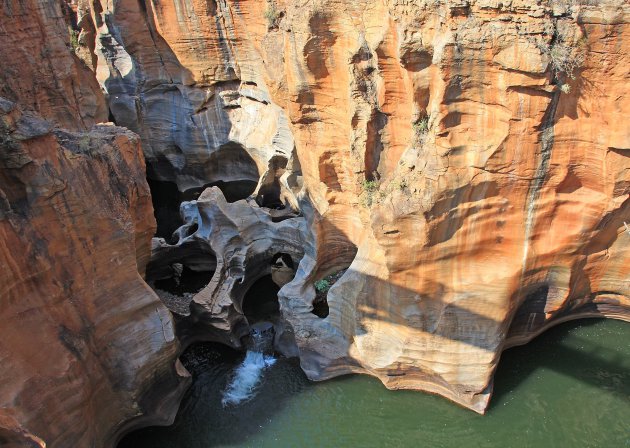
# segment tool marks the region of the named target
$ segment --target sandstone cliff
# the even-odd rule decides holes
[[[22,107],[39,112],[44,117],[72,130],[89,128],[96,123],[107,121],[107,107],[104,97],[91,69],[91,57],[86,49],[88,65],[79,58],[80,51],[79,41],[86,43],[86,31],[81,36],[69,2],[43,2],[35,0],[18,1],[10,0],[3,3],[0,16],[0,97],[19,103]]]
[[[60,129],[28,112],[23,113],[12,103],[0,98],[0,320],[3,324],[0,345],[0,445],[61,447],[112,446],[123,429],[136,425],[166,423],[172,418],[185,384],[175,370],[177,348],[171,316],[141,277],[150,256],[150,239],[156,229],[139,141],[136,135],[125,129],[105,125],[95,126],[88,132],[76,134]]]
[[[94,79],[102,85],[114,121],[140,134],[149,177],[176,198],[154,196],[155,201],[193,199],[206,186],[219,185],[228,201],[214,188],[182,207],[183,225],[172,239],[154,240],[154,266],[158,273],[174,262],[215,271],[209,284],[193,298],[189,321],[215,338],[237,346],[243,330],[242,298],[246,287],[268,273],[270,257],[286,252],[298,263],[295,278],[279,291],[283,329],[280,347],[288,354],[298,354],[309,377],[316,380],[356,371],[379,377],[386,386],[436,392],[478,412],[485,411],[492,389],[492,376],[504,348],[527,341],[556,322],[583,316],[605,316],[630,320],[630,239],[622,223],[630,220],[630,145],[628,88],[630,7],[622,0],[592,2],[585,0],[307,0],[203,0],[90,2],[78,1],[76,46],[60,18],[57,24],[33,3],[9,4],[2,22],[11,69],[2,72],[2,94],[71,128],[86,127],[104,117]],[[108,316],[122,323],[136,309],[154,337],[138,338],[137,349],[174,357],[173,344],[158,338],[156,317],[140,304],[156,301],[138,277],[127,250],[125,268],[108,278],[114,290],[135,291],[134,309],[107,300]],[[115,182],[110,186],[82,192],[73,203],[81,207],[86,198],[107,196],[104,204],[118,203],[114,216],[125,216],[126,182]],[[41,418],[10,411],[1,420],[21,437],[41,437]],[[313,314],[314,281],[347,268],[327,294],[329,313]],[[63,65],[33,76],[38,65],[12,56],[16,47],[34,35],[40,47],[26,53]],[[31,178],[54,202],[66,176],[47,171]],[[56,263],[54,269],[83,269],[102,259],[79,251],[82,263]],[[148,259],[147,227],[135,248],[140,269]],[[120,218],[124,232],[108,228],[117,238],[131,238],[133,218]],[[64,228],[76,242],[90,226],[80,221]],[[102,332],[100,341],[118,341],[118,326]],[[20,229],[36,231],[42,224],[30,215]],[[140,385],[147,370],[138,367],[128,384]],[[111,400],[112,408],[127,410],[131,400]],[[45,239],[64,250],[63,235]],[[93,438],[110,442],[112,434],[92,433]],[[41,272],[23,264],[12,272]],[[33,188],[16,189],[11,195],[23,196]],[[269,209],[285,205],[286,217]],[[28,79],[42,80],[31,90]],[[72,123],[73,112],[86,119]],[[111,419],[97,430],[117,425]],[[50,60],[46,48],[59,50]],[[130,414],[121,413],[117,429]],[[233,202],[251,195],[256,201]]]
[[[79,6],[97,30],[97,50],[99,73],[117,122],[139,132],[145,143],[150,177],[176,182],[181,190],[219,180],[259,179],[259,189],[271,182],[265,180],[265,161],[281,156],[284,170],[271,176],[286,193],[284,202],[303,211],[310,230],[301,236],[305,250],[296,278],[280,291],[282,313],[294,334],[304,370],[315,380],[353,371],[377,375],[388,387],[421,389],[438,393],[482,413],[492,391],[492,375],[504,347],[525,342],[554,323],[584,315],[629,319],[629,235],[623,232],[623,220],[630,220],[628,67],[629,7],[625,1],[438,1],[417,0],[359,1],[190,1],[126,3]],[[322,320],[311,313],[314,281],[344,268],[349,268],[328,293],[329,315]],[[249,170],[243,163],[245,152],[254,162]],[[196,301],[219,293],[205,290]]]

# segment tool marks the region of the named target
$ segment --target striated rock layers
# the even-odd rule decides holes
[[[629,43],[630,6],[624,0],[445,0],[268,0],[192,0],[92,2],[78,1],[76,50],[65,66],[41,74],[53,92],[30,91],[23,75],[35,70],[11,55],[13,75],[3,66],[4,94],[46,114],[63,124],[65,111],[75,108],[82,117],[102,117],[77,104],[98,104],[99,93],[60,96],[71,104],[54,108],[60,92],[77,92],[71,81],[92,69],[105,92],[114,120],[140,134],[150,179],[173,184],[179,194],[217,184],[231,203],[213,188],[183,206],[183,225],[171,240],[155,240],[153,268],[160,278],[166,269],[213,272],[210,283],[192,298],[190,320],[235,346],[245,324],[241,300],[246,289],[269,271],[272,258],[283,252],[298,264],[294,279],[280,289],[281,350],[298,356],[309,377],[318,380],[356,371],[379,377],[387,387],[433,391],[479,412],[485,411],[492,389],[492,376],[504,348],[527,341],[556,322],[584,316],[604,316],[630,320],[630,237],[623,224],[630,221]],[[136,207],[141,200],[139,177],[114,175],[138,155],[128,148],[108,153],[106,149],[123,143],[81,146],[81,137],[47,134],[18,143],[30,158],[39,160],[54,150],[66,156],[23,166],[19,181],[6,181],[6,201],[14,211],[12,229],[7,279],[28,272],[22,285],[39,289],[31,296],[14,288],[2,293],[11,307],[36,302],[18,315],[38,321],[13,321],[29,338],[47,336],[49,363],[10,362],[13,375],[1,386],[51,404],[27,415],[17,407],[0,416],[16,437],[112,441],[113,432],[100,432],[147,408],[137,394],[150,369],[166,382],[175,380],[157,360],[174,352],[169,319],[136,274],[148,260],[149,207]],[[32,3],[9,3],[12,20],[3,16],[2,31],[10,29],[12,48],[19,48],[17,36],[36,36],[51,49],[61,29],[28,19],[47,15]],[[92,406],[63,408],[102,418],[102,425],[75,431],[62,422],[46,435],[56,405],[82,397]],[[46,383],[14,385],[40,371],[70,371],[63,381],[95,381],[69,391]],[[347,268],[327,294],[328,312],[313,314],[314,282]],[[80,177],[86,190],[69,200],[71,181]],[[117,292],[104,301],[97,278]],[[49,297],[51,319],[43,318],[43,297]],[[52,265],[45,249],[67,258]],[[38,359],[29,343],[22,356]],[[108,251],[96,251],[96,241],[107,242]],[[94,356],[91,364],[72,361],[83,356]],[[41,228],[42,237],[19,238]],[[71,369],[96,369],[84,377]],[[128,249],[135,242],[137,266]],[[125,369],[126,359],[134,359],[134,369]],[[85,198],[100,198],[87,208]]]
[[[140,276],[149,260],[151,239],[155,226],[139,141],[136,135],[122,128],[104,125],[94,126],[89,133],[73,133],[58,129],[30,112],[22,112],[12,103],[0,98],[0,320],[2,327],[0,349],[0,446],[87,447],[113,446],[121,432],[135,426],[171,422],[185,383],[176,371],[175,362],[178,347],[170,314]]]
[[[556,322],[584,316],[605,316],[630,320],[630,235],[624,232],[623,220],[630,221],[630,102],[628,97],[630,8],[624,0],[587,1],[455,0],[439,2],[422,0],[202,1],[79,3],[79,17],[96,31],[97,71],[118,124],[128,126],[142,136],[151,177],[176,182],[180,191],[218,181],[252,179],[287,194],[274,197],[305,216],[308,231],[301,235],[304,251],[295,278],[280,290],[281,313],[293,335],[303,368],[313,380],[353,372],[377,375],[387,387],[420,389],[438,393],[478,412],[485,411],[492,389],[492,376],[504,348],[525,342]],[[323,319],[312,314],[313,282],[348,267],[328,293],[329,314]],[[244,269],[239,260],[235,269],[216,270],[211,291],[238,286]],[[222,197],[204,194],[203,207],[218,217],[216,229],[241,227],[225,222]],[[241,238],[239,247],[215,256],[225,260],[235,250],[255,265],[258,241]],[[226,302],[209,298],[207,289],[193,301],[204,304],[202,316],[222,315]],[[223,291],[221,297],[232,297],[231,310],[240,311],[234,294]],[[222,317],[216,328],[227,328]]]
[[[261,180],[257,193],[268,197],[259,199],[268,203],[277,202],[278,179],[283,173],[295,147],[286,114],[278,105],[273,104],[267,89],[259,88],[258,71],[251,67],[251,76],[242,77],[243,70],[226,35],[233,28],[229,15],[218,16],[219,6],[213,1],[196,5],[200,10],[183,11],[192,6],[177,3],[129,2],[104,2],[79,2],[78,15],[79,21],[95,32],[94,56],[97,62],[96,74],[108,96],[110,109],[116,122],[138,133],[142,139],[149,177],[155,181],[173,182],[181,192],[217,183],[234,192],[239,200],[250,195]],[[179,44],[187,55],[170,47],[168,40],[170,36],[182,40]],[[212,33],[201,34],[193,29],[199,25]],[[210,65],[206,60],[208,54],[214,59]]]
[[[107,104],[93,73],[89,48],[80,52],[78,27],[69,4],[62,2],[43,2],[35,0],[9,0],[4,2],[0,12],[0,96],[14,102],[27,109],[37,111],[42,116],[53,121],[67,129],[87,129],[96,123],[107,121]],[[84,55],[90,66],[85,64],[77,55]],[[86,41],[84,32],[81,40]]]

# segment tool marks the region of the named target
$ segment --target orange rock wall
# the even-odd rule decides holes
[[[294,328],[304,370],[315,380],[353,371],[377,375],[388,387],[422,389],[439,393],[483,413],[492,390],[492,375],[504,347],[526,341],[555,322],[581,316],[629,317],[629,235],[624,232],[623,221],[630,221],[630,134],[625,123],[630,115],[627,90],[630,8],[622,0],[607,0],[595,6],[580,1],[460,0],[441,2],[418,0],[213,1],[177,0],[103,4],[101,12],[82,7],[98,27],[98,13],[109,12],[114,19],[100,36],[117,35],[128,74],[143,73],[137,80],[103,68],[117,58],[99,57],[98,71],[105,86],[117,79],[142,98],[158,83],[187,93],[169,106],[115,106],[120,98],[109,99],[124,126],[127,108],[133,110],[128,121],[142,136],[154,128],[142,124],[143,117],[153,117],[180,133],[216,135],[217,121],[197,122],[193,130],[164,117],[190,115],[194,98],[228,83],[241,90],[251,85],[269,96],[287,114],[304,187],[301,198],[315,205],[310,219],[314,251],[306,254],[296,280],[281,291],[283,313]],[[314,280],[349,265],[349,270],[329,292],[330,316],[321,320],[308,312]],[[182,145],[183,169],[203,162],[199,145]],[[150,155],[166,151],[162,145],[152,145]],[[230,130],[238,133],[239,124],[232,120]],[[278,13],[268,21],[271,4]]]
[[[492,376],[504,347],[524,342],[554,323],[586,315],[630,319],[629,238],[622,223],[630,220],[628,53],[630,9],[623,0],[606,0],[593,7],[585,1],[412,0],[352,1],[122,0],[78,3],[79,48],[73,51],[67,11],[57,4],[7,2],[0,17],[0,94],[70,129],[84,129],[108,117],[95,78],[102,84],[117,123],[140,133],[151,176],[176,182],[181,190],[220,180],[254,180],[271,168],[274,156],[288,160],[296,183],[285,186],[297,192],[311,229],[298,276],[280,293],[283,315],[291,326],[305,372],[315,380],[355,371],[378,376],[388,387],[429,390],[483,413],[492,391]],[[5,250],[1,274],[3,321],[15,325],[0,344],[0,357],[11,361],[0,382],[6,440],[112,444],[123,422],[153,406],[140,398],[151,370],[161,371],[162,390],[177,390],[177,383],[164,360],[176,356],[169,316],[136,273],[147,261],[152,219],[138,149],[129,133],[100,128],[90,138],[17,125],[18,115],[7,112],[4,123],[16,146],[5,145],[1,180]],[[329,293],[330,316],[322,320],[310,313],[314,279],[350,266]],[[553,66],[564,50],[582,61],[572,74]]]
[[[172,419],[184,385],[175,371],[177,348],[171,315],[141,277],[150,254],[150,242],[155,226],[139,140],[134,133],[114,126],[95,126],[88,132],[77,134],[57,129],[53,125],[5,100],[0,98],[0,305],[1,338],[0,345],[0,445],[64,447],[113,446],[121,430],[137,424],[165,423]]]
[[[85,49],[87,64],[77,56],[79,47],[74,51],[71,36],[73,22],[71,8],[63,2],[50,2],[10,0],[4,3],[0,15],[0,96],[14,102],[18,102],[23,108],[34,111],[68,129],[87,129],[96,123],[107,121],[108,113],[104,97],[93,73],[89,49]],[[77,31],[75,46],[80,41],[86,41]]]

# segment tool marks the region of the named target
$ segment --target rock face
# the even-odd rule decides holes
[[[77,7],[78,47],[73,56],[57,6],[7,3],[1,20],[3,39],[0,93],[75,130],[105,116],[89,70],[94,69],[116,122],[140,134],[150,179],[174,183],[177,194],[221,184],[182,206],[183,223],[171,240],[155,240],[151,271],[157,278],[192,271],[214,272],[207,286],[191,296],[189,341],[202,329],[216,339],[236,346],[247,328],[241,300],[257,278],[271,273],[271,262],[278,253],[288,254],[297,265],[295,277],[279,291],[283,327],[277,334],[280,349],[300,356],[303,369],[315,381],[351,372],[374,374],[388,387],[428,390],[483,413],[492,392],[492,376],[504,348],[525,342],[555,323],[584,316],[603,316],[630,320],[630,235],[624,231],[624,221],[630,222],[629,37],[630,6],[622,0],[502,0],[317,0],[307,1],[199,0],[80,2]],[[93,137],[50,132],[42,122],[19,121],[13,108],[4,105],[8,138],[2,170],[5,259],[2,268],[4,322],[12,322],[10,337],[0,342],[0,357],[10,359],[11,375],[2,370],[0,397],[7,397],[0,437],[37,443],[111,444],[128,419],[155,406],[157,396],[143,388],[150,373],[175,396],[179,383],[164,361],[176,353],[168,315],[137,274],[147,262],[152,219],[137,148],[125,131],[98,126]],[[346,268],[345,272],[327,293],[328,313],[313,314],[314,282]],[[10,350],[27,338],[42,338],[18,352]],[[31,38],[35,47],[18,55],[15,50]],[[40,407],[18,407],[16,403],[47,403]],[[37,61],[49,61],[53,70],[43,70]]]
[[[180,190],[220,180],[260,179],[259,186],[274,185],[283,203],[303,212],[308,228],[301,236],[304,252],[295,278],[280,291],[281,312],[295,338],[303,368],[312,379],[323,379],[353,371],[377,375],[387,387],[420,389],[438,393],[482,413],[492,392],[492,376],[504,348],[527,341],[556,322],[584,316],[605,316],[630,320],[629,239],[622,222],[630,220],[630,131],[625,124],[630,114],[627,87],[630,8],[623,0],[587,1],[454,0],[445,2],[387,0],[267,1],[266,8],[256,1],[122,2],[78,7],[97,29],[99,79],[109,93],[109,102],[118,123],[134,129],[143,137],[151,177],[177,182]],[[195,297],[206,317],[240,309],[231,290],[243,275],[242,264],[237,269],[216,269],[213,289],[233,301]],[[329,315],[322,320],[311,313],[315,280],[348,267],[328,294]],[[203,200],[205,209],[226,207],[214,193]],[[247,238],[238,241],[240,254],[260,251]],[[218,329],[232,328],[219,318]],[[275,156],[281,169],[269,168]],[[257,264],[256,255],[240,259]],[[240,226],[220,219],[228,229]],[[247,169],[245,153],[255,162]]]
[[[241,340],[249,334],[248,322],[244,315],[244,297],[256,281],[268,275],[283,279],[285,283],[293,279],[295,272],[288,279],[285,271],[280,275],[273,262],[282,254],[292,265],[297,265],[307,251],[313,252],[306,237],[308,233],[304,217],[292,214],[289,210],[280,211],[261,208],[251,199],[228,203],[219,189],[215,187],[205,190],[197,201],[182,203],[182,214],[185,224],[177,230],[178,242],[171,246],[162,239],[154,238],[152,261],[148,269],[150,279],[157,279],[173,276],[172,267],[178,263],[192,270],[212,270],[213,274],[204,287],[188,301],[192,316],[181,331],[186,343],[199,338],[215,340],[236,347],[241,347]],[[279,348],[292,355],[296,354],[291,328],[285,329],[281,324],[277,331]],[[303,309],[307,312],[312,308],[307,304],[303,304]]]
[[[2,335],[0,343],[0,442],[2,446],[96,447],[113,446],[121,432],[134,426],[168,422],[173,416],[186,383],[175,370],[177,348],[171,316],[141,277],[150,256],[150,239],[156,229],[139,141],[136,135],[122,128],[103,125],[93,127],[90,132],[74,133],[59,129],[29,112],[22,112],[12,103],[0,98],[0,284]]]
[[[63,2],[42,2],[35,0],[10,0],[4,3],[0,12],[0,80],[0,96],[17,103],[27,109],[37,111],[42,116],[72,130],[87,129],[96,123],[107,121],[107,104],[91,69],[91,57],[89,48],[84,48],[83,56],[88,62],[88,66],[76,55],[80,53],[79,41],[85,41],[85,33],[79,34],[72,9]]]
[[[225,37],[233,28],[228,15],[217,16],[219,9],[228,10],[224,4],[212,2],[194,5],[195,9],[185,13],[178,3],[124,2],[79,3],[79,18],[96,31],[97,76],[108,95],[110,109],[117,123],[137,132],[142,138],[149,176],[153,180],[175,182],[180,192],[220,182],[229,184],[225,188],[240,191],[240,199],[251,195],[262,176],[262,183],[258,189],[262,201],[273,203],[278,201],[278,181],[292,155],[294,143],[285,112],[272,102],[267,89],[258,87],[263,81],[253,67],[241,66]],[[172,38],[180,40],[175,47],[170,47]],[[194,28],[203,25],[205,32]],[[208,65],[207,56],[213,60]]]

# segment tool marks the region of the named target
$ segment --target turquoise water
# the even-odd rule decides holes
[[[264,370],[254,398],[235,406],[222,407],[222,394],[244,355],[213,345],[197,345],[185,355],[194,377],[194,383],[182,404],[174,425],[164,428],[147,428],[128,435],[118,448],[294,447],[612,447],[630,447],[630,324],[611,320],[582,320],[563,324],[546,332],[526,346],[513,348],[504,353],[495,378],[495,393],[485,417],[463,409],[442,398],[414,391],[388,391],[375,379],[365,376],[350,376],[319,383],[308,382],[295,360],[281,359]]]

